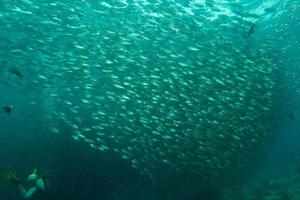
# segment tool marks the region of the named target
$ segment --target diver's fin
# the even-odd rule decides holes
[[[20,180],[10,169],[6,168],[8,169],[0,170],[0,178],[5,181],[8,182],[10,182],[14,184],[19,184],[20,182]]]

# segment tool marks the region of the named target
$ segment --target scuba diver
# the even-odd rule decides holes
[[[20,192],[21,196],[25,199],[30,199],[35,194],[39,191],[41,191],[45,190],[45,183],[42,175],[39,174],[35,168],[32,173],[28,175],[27,181],[34,185],[32,186],[27,190],[25,188],[18,177],[9,169],[5,169],[1,171],[0,172],[0,177],[4,180],[13,184],[17,186]]]

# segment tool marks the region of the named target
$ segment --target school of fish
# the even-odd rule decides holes
[[[45,110],[43,114],[49,121],[49,129],[57,134],[68,127],[74,139],[84,141],[92,147],[101,151],[114,151],[140,172],[153,180],[178,174],[194,177],[204,180],[225,180],[236,175],[239,169],[252,163],[259,155],[273,133],[271,120],[274,109],[273,95],[278,67],[267,42],[254,42],[255,22],[260,16],[244,12],[240,1],[209,1],[195,0],[187,1],[169,0],[165,1],[127,0],[114,1],[76,0],[3,0],[0,4],[0,61],[6,74],[11,74],[13,80],[18,80],[32,89],[38,89],[44,102]]]

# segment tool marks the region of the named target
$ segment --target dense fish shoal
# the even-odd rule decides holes
[[[260,157],[261,152],[273,133],[271,120],[274,108],[274,89],[278,67],[267,43],[254,42],[253,36],[256,30],[255,22],[260,16],[246,13],[238,3],[210,3],[203,1],[168,1],[164,2],[128,1],[99,2],[95,1],[52,1],[16,0],[1,2],[0,29],[1,60],[6,76],[12,76],[31,88],[39,88],[47,108],[44,116],[53,121],[48,127],[54,132],[60,132],[59,121],[68,126],[75,140],[83,140],[93,148],[103,151],[114,151],[124,159],[128,159],[133,167],[154,181],[178,174],[196,177],[203,181],[222,182],[238,175],[238,171]]]

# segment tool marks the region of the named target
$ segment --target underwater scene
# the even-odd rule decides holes
[[[0,0],[0,200],[170,200],[300,200],[300,0],[112,0],[108,1],[90,0]]]

